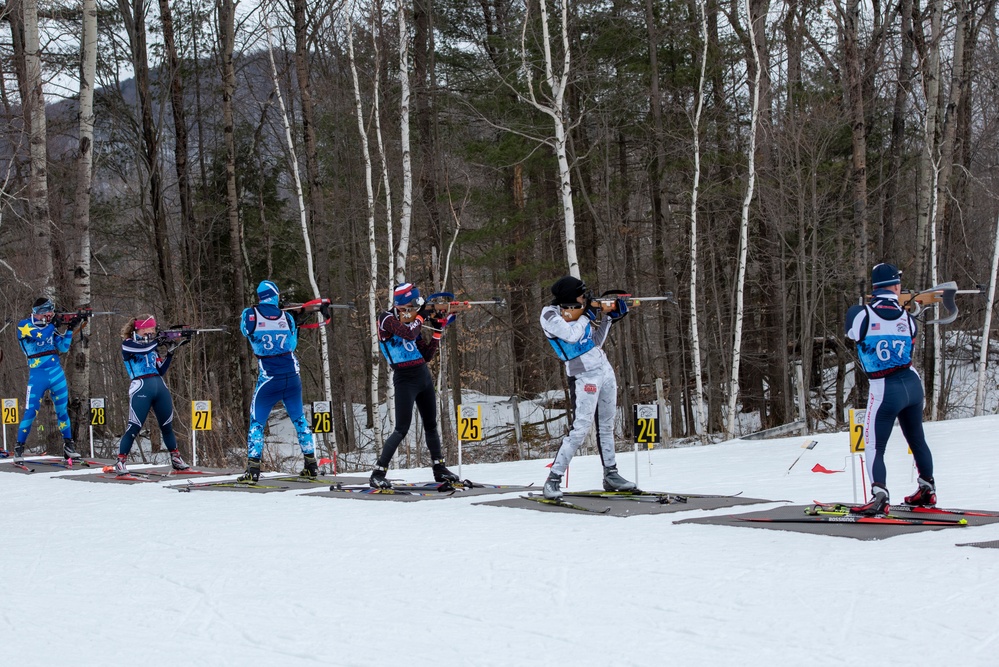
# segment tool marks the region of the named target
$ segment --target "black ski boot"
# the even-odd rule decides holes
[[[435,481],[441,483],[447,482],[450,483],[459,482],[461,478],[446,467],[443,459],[433,460],[433,473]]]
[[[250,484],[256,484],[259,480],[261,463],[261,459],[257,458],[248,458],[247,465],[245,472],[237,478],[236,482]]]
[[[317,478],[319,474],[317,462],[316,458],[314,454],[304,454],[304,468],[299,474],[300,477],[309,478]]]
[[[190,469],[190,466],[183,460],[178,448],[169,452],[171,465],[174,471],[185,471]]]
[[[618,472],[617,466],[604,467],[603,484],[604,490],[610,492],[617,492],[636,491],[638,486],[634,483],[629,481],[622,477]]]
[[[543,495],[546,499],[553,500],[560,500],[562,497],[562,492],[560,486],[563,477],[552,472],[549,475],[543,487]]]
[[[82,456],[75,450],[75,444],[73,440],[68,438],[64,440],[64,458],[68,460],[78,459]]]
[[[386,478],[387,467],[376,465],[369,479],[369,486],[376,489],[388,489],[392,488],[391,483]]]
[[[932,477],[927,478],[917,477],[918,488],[912,495],[904,497],[904,501],[907,505],[932,507],[936,505],[937,500],[935,492],[935,483]]]
[[[871,516],[887,514],[890,510],[888,490],[877,484],[872,484],[871,491],[871,500],[866,504],[851,508],[851,513],[867,516]]]
[[[14,446],[14,454],[13,463],[23,463],[24,445],[19,443]]]

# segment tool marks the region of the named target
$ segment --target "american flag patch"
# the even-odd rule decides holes
[[[880,330],[880,323],[871,323],[871,327],[870,327],[872,331],[876,331]]]

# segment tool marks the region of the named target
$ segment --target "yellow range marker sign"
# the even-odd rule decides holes
[[[482,439],[481,406],[476,406],[476,410],[474,416],[470,415],[462,406],[458,406],[458,439],[465,442],[474,442],[481,441]]]
[[[14,398],[6,398],[2,400],[2,410],[3,424],[18,424],[20,420],[19,421],[18,399]]]

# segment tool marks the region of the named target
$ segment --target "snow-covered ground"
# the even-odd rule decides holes
[[[6,665],[563,665],[996,665],[999,652],[999,550],[955,547],[958,542],[999,540],[999,524],[866,541],[761,529],[672,524],[702,511],[620,518],[474,506],[483,496],[408,503],[305,497],[298,491],[268,494],[217,492],[180,493],[151,484],[129,486],[65,481],[39,475],[0,474],[0,542],[7,569],[0,588],[0,662]],[[792,501],[853,500],[846,433],[812,436],[819,446],[803,451],[801,437],[656,451],[639,456],[640,482],[645,489],[732,494]],[[927,424],[941,505],[999,510],[998,416]],[[540,483],[546,475],[543,460],[464,467],[464,477],[496,483]],[[896,500],[916,488],[905,446],[896,429],[888,451],[889,489]],[[596,456],[578,457],[571,466],[571,488],[597,488],[601,476]],[[621,453],[621,472],[634,476],[634,455]],[[413,482],[430,477],[426,469],[396,471]],[[847,472],[829,475],[809,471],[817,463]],[[752,506],[716,511],[725,514],[769,507]]]

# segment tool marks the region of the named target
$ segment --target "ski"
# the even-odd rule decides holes
[[[859,515],[852,512],[850,508],[843,508],[835,509],[813,506],[805,508],[804,514],[814,516],[869,516],[867,515]],[[938,518],[933,520],[945,523],[952,523],[956,524],[967,523],[967,520],[962,518]],[[907,519],[912,518],[894,514],[890,513],[880,513],[872,516],[896,519]]]
[[[101,477],[106,479],[110,479],[116,481],[154,482],[158,481],[142,475],[139,475],[131,473],[117,474],[105,471],[108,474],[102,474]]]
[[[271,478],[271,481],[290,483],[329,484],[329,480],[319,478],[319,477],[314,478],[299,476],[292,476],[288,476]]]
[[[58,460],[32,460],[31,463],[35,465],[46,465],[68,469],[75,469],[75,465],[70,461],[76,461],[79,465],[79,467],[90,467],[99,466],[103,468],[104,464],[99,462],[82,459],[74,459],[70,460],[64,459]]]
[[[999,517],[999,512],[981,511],[950,509],[934,507],[910,505],[904,503],[900,504],[891,504],[890,508],[897,510],[919,514],[927,514],[969,516],[994,517]],[[813,501],[813,506],[831,509],[848,509],[860,505],[847,503],[822,503],[817,501]]]
[[[607,507],[602,509],[592,508],[587,507],[559,499],[549,499],[537,494],[527,494],[519,497],[525,499],[544,504],[551,505],[573,510],[586,512],[590,513],[605,514],[610,512],[611,507]]]
[[[232,481],[234,482],[212,482],[194,483],[189,481],[186,485],[171,487],[183,492],[189,492],[193,489],[218,487],[225,488],[271,489],[273,490],[280,489],[286,489],[290,487],[278,486],[272,486],[253,483]]]
[[[27,473],[33,473],[35,469],[29,467],[23,463],[17,462],[12,462],[11,465],[25,471]]]
[[[393,483],[393,488],[412,490],[434,490],[442,492],[480,488],[485,489],[501,489],[524,490],[533,487],[533,483],[526,485],[517,485],[487,484],[475,482],[468,480],[464,480],[456,482],[398,483]]]
[[[402,495],[417,496],[423,496],[436,495],[433,493],[425,493],[414,490],[405,490],[393,488],[384,488],[362,487],[339,485],[330,485],[329,491],[365,494]],[[451,490],[451,495],[455,492]]]
[[[688,503],[688,497],[673,494],[663,493],[637,492],[639,493],[623,492],[564,492],[563,496],[574,497],[603,498],[620,500],[657,503],[665,505],[667,504]]]
[[[851,515],[803,515],[799,517],[734,517],[741,521],[754,522],[785,523],[809,523],[813,522],[874,524],[893,525],[936,526],[966,526],[968,521],[962,520],[957,522],[928,519],[912,519],[887,516],[870,516],[849,514]]]

